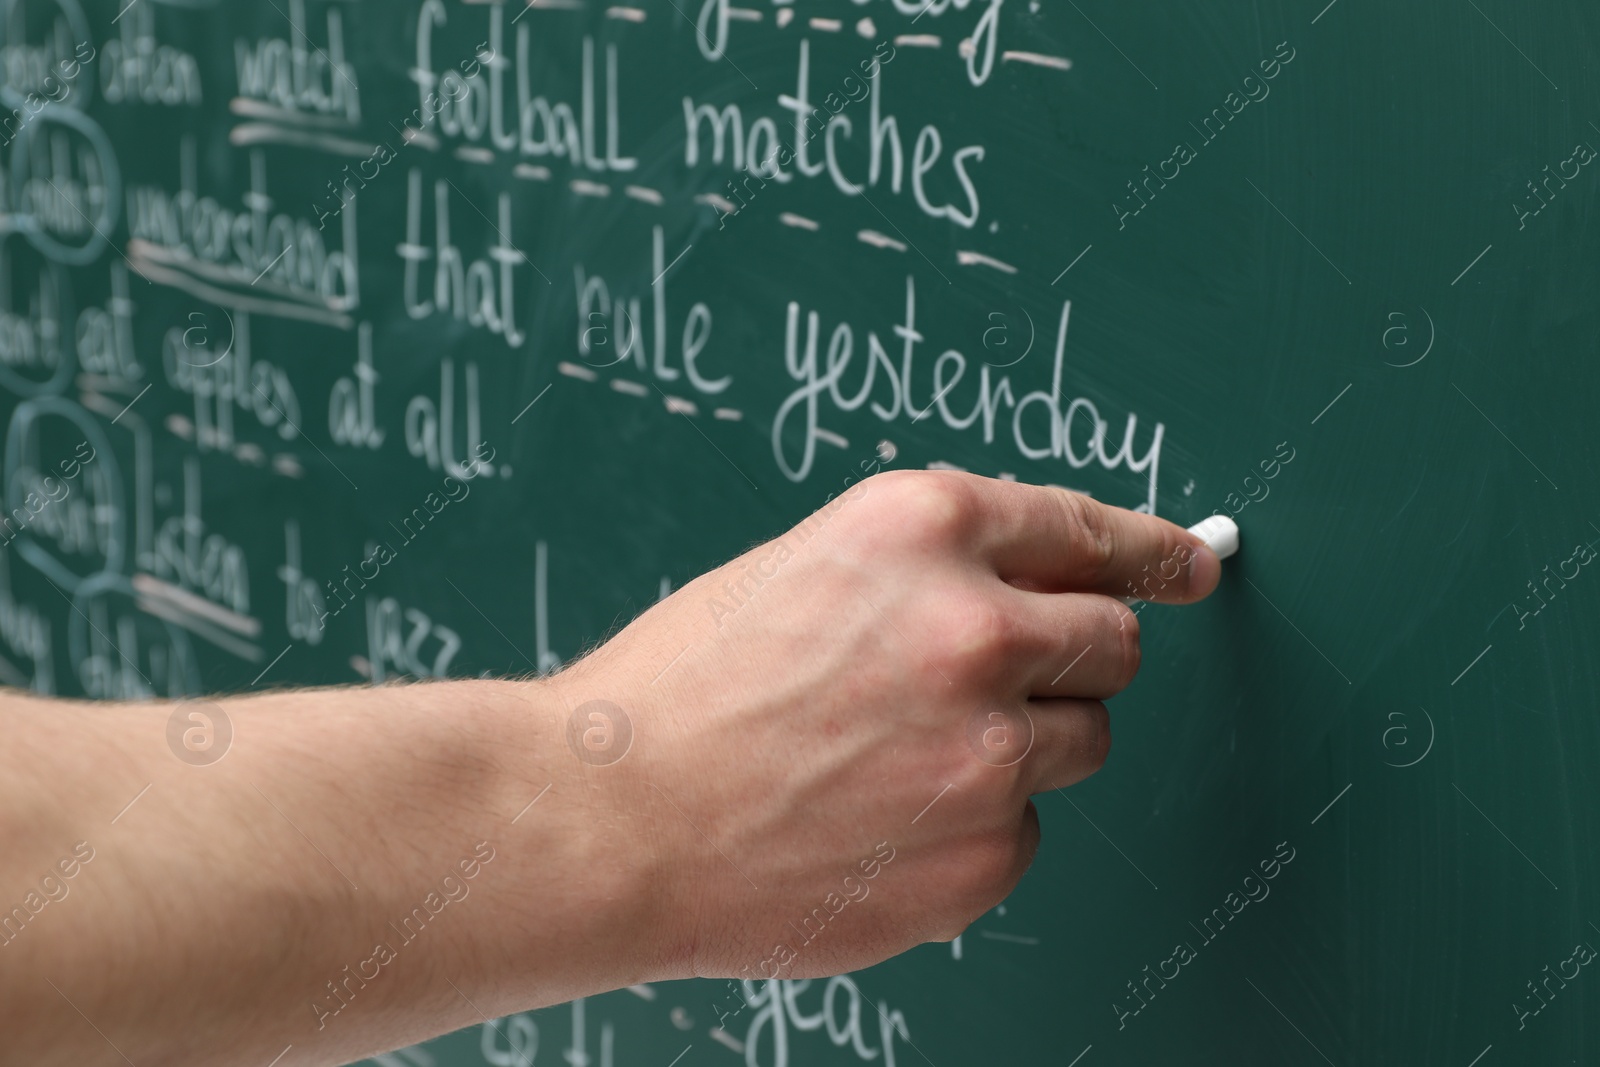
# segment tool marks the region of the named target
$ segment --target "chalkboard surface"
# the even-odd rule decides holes
[[[864,467],[940,466],[1069,487],[1189,523],[1219,511],[1237,515],[1246,546],[1207,605],[1146,612],[1144,676],[1114,704],[1116,748],[1104,773],[1066,794],[1039,797],[1046,846],[1016,894],[963,935],[844,979],[731,988],[714,981],[643,987],[494,1023],[380,1059],[388,1065],[1156,1064],[1507,1064],[1599,1062],[1600,798],[1597,368],[1600,307],[1598,11],[1592,4],[1455,1],[1128,5],[1092,0],[888,0],[802,4],[740,0],[329,3],[318,0],[0,0],[5,114],[0,114],[0,368],[7,522],[0,551],[0,682],[50,693],[130,700],[286,685],[554,670],[680,583],[801,519]]]

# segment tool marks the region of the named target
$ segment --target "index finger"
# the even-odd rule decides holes
[[[979,478],[984,515],[979,550],[994,566],[1002,579],[1058,591],[1083,591],[1169,603],[1190,603],[1208,596],[1220,582],[1221,560],[1199,537],[1164,519],[1111,506],[1070,490]]]

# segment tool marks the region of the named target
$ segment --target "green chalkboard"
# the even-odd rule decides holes
[[[712,981],[644,987],[507,1019],[380,1059],[407,1067],[882,1064],[1511,1064],[1600,1062],[1600,980],[1585,967],[1600,939],[1599,511],[1600,291],[1600,12],[1592,4],[1451,0],[1135,5],[1086,0],[479,2],[2,0],[0,356],[7,526],[0,551],[0,681],[45,692],[127,699],[290,685],[555,670],[689,578],[799,521],[865,466],[941,466],[1072,488],[1189,524],[1220,510],[1238,516],[1245,547],[1204,607],[1146,612],[1144,674],[1113,706],[1116,748],[1103,773],[1069,793],[1039,797],[1045,846],[1017,893],[962,936],[835,981],[735,987]]]

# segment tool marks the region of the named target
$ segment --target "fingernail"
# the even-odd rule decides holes
[[[1215,589],[1220,580],[1222,567],[1220,559],[1210,547],[1201,542],[1196,545],[1190,564],[1189,575],[1189,594],[1197,599],[1208,595]]]

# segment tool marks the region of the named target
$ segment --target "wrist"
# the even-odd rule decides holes
[[[588,699],[563,676],[519,682],[463,682],[483,689],[492,725],[478,737],[493,765],[491,836],[500,863],[483,916],[478,949],[495,957],[504,989],[524,988],[531,973],[560,978],[561,989],[538,989],[540,1003],[551,1003],[651,980],[673,976],[675,904],[669,883],[671,846],[659,831],[658,813],[631,732],[636,723],[591,718],[586,708],[575,727],[571,720]],[[525,1001],[507,1010],[527,1008]]]

